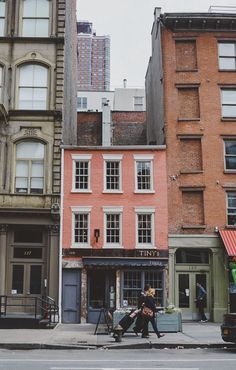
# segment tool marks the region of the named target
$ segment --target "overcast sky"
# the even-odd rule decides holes
[[[162,7],[162,12],[207,12],[210,5],[225,6],[235,6],[236,12],[236,0],[134,0],[77,0],[77,19],[82,20],[87,20],[93,23],[94,28],[98,35],[110,35],[111,39],[111,89],[122,86],[124,77],[127,79],[127,87],[143,87],[148,61],[151,54],[151,30],[153,22],[154,7]]]

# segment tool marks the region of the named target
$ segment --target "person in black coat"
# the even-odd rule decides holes
[[[143,331],[142,338],[147,338],[148,336],[148,326],[149,322],[151,322],[153,329],[156,334],[158,338],[160,338],[164,336],[164,334],[162,334],[158,331],[156,323],[156,306],[154,298],[155,294],[155,289],[149,288],[145,295],[144,300],[143,307],[145,306],[149,308],[152,312],[153,313],[152,317],[144,317],[144,326]]]
[[[148,335],[148,332],[143,332],[144,323],[144,319],[140,312],[137,316],[137,318],[135,322],[135,327],[134,325],[133,331],[134,331],[137,336],[139,332],[142,332],[142,334],[147,335]],[[146,284],[143,291],[141,293],[138,299],[138,309],[141,309],[145,299],[146,293],[151,286],[148,284]]]

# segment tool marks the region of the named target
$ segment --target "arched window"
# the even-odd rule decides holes
[[[47,102],[48,94],[48,68],[42,66],[37,64],[27,64],[20,67],[19,76],[19,84],[18,107],[20,109],[45,110],[48,106]]]
[[[27,37],[49,37],[49,0],[23,0],[22,19],[22,36]]]
[[[0,3],[0,36],[4,36],[5,32],[5,20],[6,6],[6,2],[5,0],[1,0]]]
[[[16,145],[16,159],[15,182],[15,192],[25,194],[42,194],[44,187],[44,165],[45,149],[45,145],[39,142],[35,141],[22,141]]]

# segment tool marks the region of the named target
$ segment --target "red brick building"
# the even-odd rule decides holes
[[[123,307],[137,307],[138,297],[145,284],[150,284],[157,290],[157,302],[162,306],[166,304],[168,255],[167,234],[167,198],[165,145],[146,145],[146,129],[145,112],[111,112],[107,104],[103,109],[103,113],[78,113],[78,145],[63,147],[63,178],[62,253],[62,322],[75,322],[86,321],[90,323],[96,323],[103,307],[111,311]]]
[[[209,320],[221,321],[223,314],[231,304],[231,310],[235,310],[236,301],[231,276],[228,270],[226,250],[220,236],[232,229],[236,228],[236,22],[236,14],[202,13],[171,13],[161,14],[160,9],[156,7],[152,35],[152,56],[149,63],[146,78],[147,104],[147,135],[149,144],[167,144],[168,207],[169,217],[169,300],[181,308],[183,313],[183,318],[196,320],[197,316],[195,303],[197,282],[203,283],[207,290],[206,310]]]

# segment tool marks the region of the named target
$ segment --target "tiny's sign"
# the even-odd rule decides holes
[[[68,258],[72,257],[76,258],[89,257],[126,257],[147,258],[168,258],[168,250],[148,249],[122,249],[124,250],[118,249],[90,249],[68,248],[64,248],[63,251],[63,257],[68,257]]]

